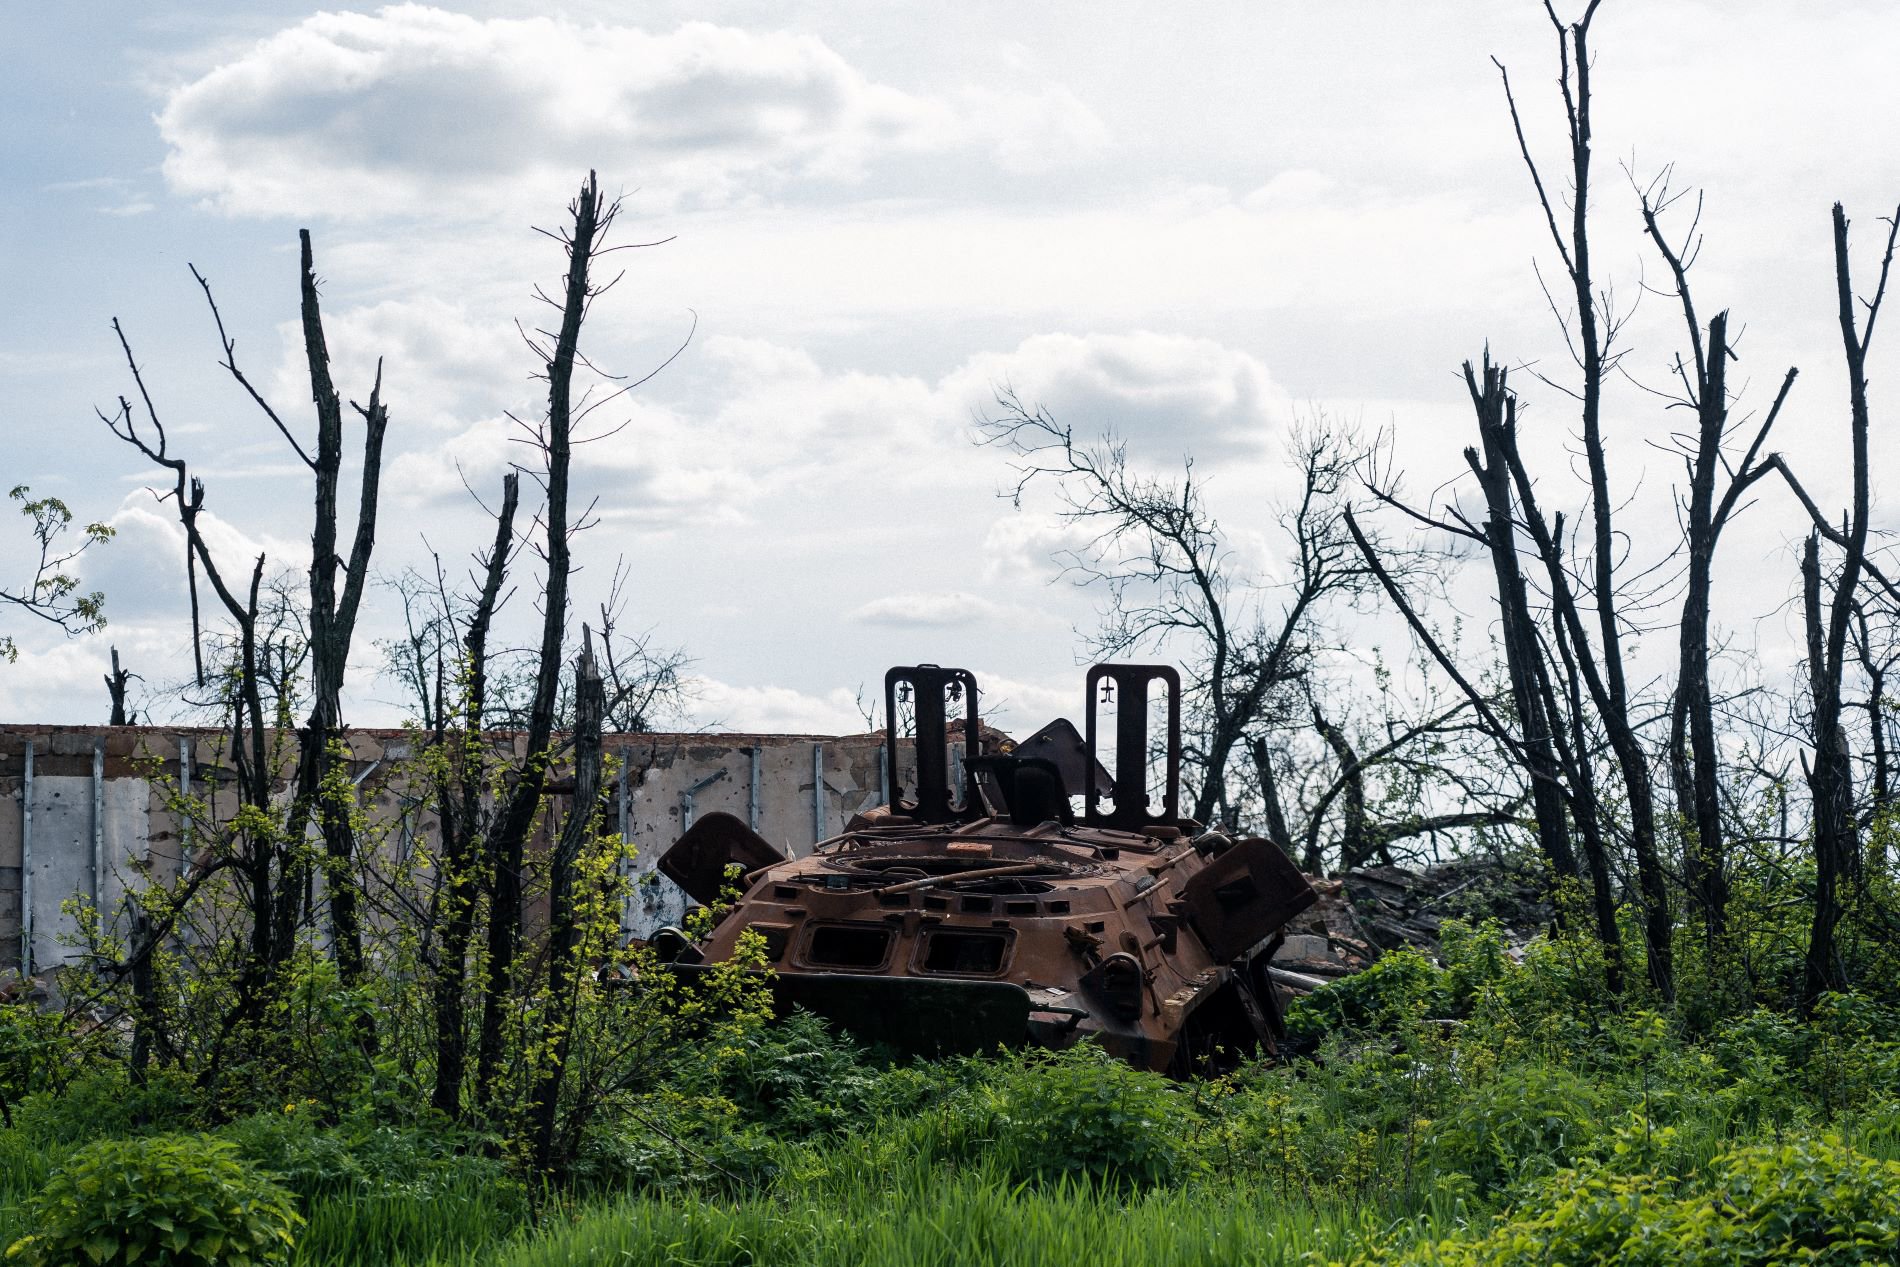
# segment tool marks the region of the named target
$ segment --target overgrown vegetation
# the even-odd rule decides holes
[[[76,1191],[103,1224],[97,1177],[161,1163],[168,1178],[144,1198],[148,1210],[174,1192],[204,1218],[248,1209],[284,1229],[295,1201],[297,1264],[812,1263],[1315,1262],[1407,1264],[1652,1263],[1890,1262],[1900,1250],[1900,996],[1828,995],[1807,1021],[1756,1003],[1704,1015],[1606,1004],[1591,938],[1539,941],[1514,959],[1498,927],[1447,924],[1443,967],[1407,951],[1293,1004],[1291,1025],[1314,1042],[1308,1056],[1247,1062],[1223,1077],[1180,1084],[1112,1062],[1092,1048],[919,1063],[860,1048],[804,1013],[779,1023],[742,1004],[706,1011],[660,987],[647,1006],[699,1017],[677,1040],[645,1050],[646,1077],[599,1105],[563,1187],[547,1188],[501,1140],[431,1112],[428,1070],[380,1060],[332,1098],[257,1099],[238,1117],[171,1075],[132,1084],[122,1057],[71,1040],[42,1042],[0,1143],[0,1237],[43,1236]],[[327,1022],[346,1046],[351,1014],[342,1008]]]
[[[1259,832],[1314,869],[1403,859],[1406,843],[1454,833],[1546,876],[1557,920],[1521,954],[1493,924],[1444,923],[1441,963],[1404,949],[1291,1005],[1287,1054],[1234,1053],[1221,1076],[1175,1084],[1089,1049],[918,1062],[859,1048],[806,1015],[774,1022],[756,940],[688,986],[621,938],[627,842],[607,827],[605,724],[635,725],[677,681],[678,662],[613,637],[617,598],[575,642],[569,619],[574,539],[592,520],[567,495],[585,419],[623,391],[579,347],[616,209],[591,174],[569,210],[555,332],[529,336],[548,410],[522,429],[543,503],[519,516],[520,472],[501,472],[493,540],[459,593],[442,576],[404,581],[410,634],[391,654],[417,705],[399,811],[376,815],[342,715],[346,670],[375,540],[385,411],[380,372],[367,398],[353,525],[339,517],[346,415],[330,374],[309,235],[301,240],[302,327],[318,428],[303,442],[250,385],[213,303],[224,366],[311,471],[314,511],[307,598],[215,557],[199,522],[207,489],[173,447],[123,330],[130,393],[101,417],[149,465],[166,470],[186,552],[195,684],[222,737],[191,790],[151,769],[189,850],[173,873],[151,866],[113,911],[75,906],[75,963],[54,982],[62,1010],[42,1010],[25,989],[0,1001],[0,1247],[23,1264],[1043,1263],[1646,1264],[1892,1263],[1900,1256],[1900,784],[1886,684],[1900,630],[1871,515],[1867,354],[1900,233],[1897,214],[1857,292],[1845,210],[1832,210],[1854,494],[1844,515],[1822,512],[1766,440],[1795,377],[1791,370],[1738,453],[1726,311],[1701,324],[1689,285],[1697,230],[1673,245],[1667,173],[1634,194],[1688,336],[1669,395],[1697,419],[1680,435],[1682,536],[1649,559],[1627,540],[1600,421],[1622,322],[1589,259],[1591,2],[1569,22],[1549,4],[1568,139],[1564,183],[1543,178],[1506,79],[1506,104],[1575,307],[1557,312],[1574,357],[1582,504],[1542,509],[1503,363],[1465,366],[1480,444],[1465,452],[1484,507],[1406,508],[1384,438],[1319,424],[1294,437],[1302,493],[1281,519],[1294,568],[1283,591],[1244,580],[1188,466],[1170,481],[1007,395],[990,435],[1099,536],[1069,562],[1108,595],[1100,650],[1185,656],[1195,820]],[[1799,577],[1806,657],[1800,688],[1754,717],[1714,686],[1709,597],[1719,532],[1771,473],[1811,520]],[[1,601],[78,633],[103,624],[101,597],[80,586],[71,511],[20,487],[40,561]],[[1379,603],[1407,622],[1416,688],[1409,696],[1375,663],[1376,707],[1355,717],[1316,675],[1345,613]],[[1457,561],[1442,540],[1475,545],[1495,573],[1496,654],[1479,664],[1431,612]],[[1631,686],[1638,614],[1658,609],[1651,577],[1681,571],[1677,668],[1667,686]],[[524,652],[489,645],[495,614],[524,578],[533,586],[541,636]],[[688,921],[702,939],[724,908]]]

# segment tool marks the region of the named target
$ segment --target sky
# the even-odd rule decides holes
[[[619,430],[580,450],[576,475],[600,522],[578,541],[577,618],[592,618],[618,558],[629,570],[627,625],[692,656],[696,692],[681,725],[769,731],[855,731],[887,665],[933,661],[976,670],[999,723],[1024,730],[1076,708],[1096,596],[1065,578],[1052,555],[1077,538],[1046,497],[1012,504],[1007,457],[972,440],[1003,386],[1089,437],[1111,431],[1156,472],[1194,456],[1242,576],[1269,584],[1287,569],[1272,529],[1289,427],[1320,413],[1391,431],[1410,492],[1449,499],[1474,430],[1457,367],[1483,350],[1565,380],[1564,346],[1537,279],[1554,265],[1490,58],[1509,65],[1533,146],[1553,173],[1562,158],[1552,30],[1533,0],[1121,3],[481,3],[322,10],[282,3],[24,4],[0,4],[0,420],[10,478],[118,529],[82,570],[107,596],[108,630],[77,640],[0,611],[23,653],[0,671],[0,721],[103,721],[108,647],[142,675],[146,715],[167,721],[187,658],[181,536],[152,471],[98,420],[131,385],[109,322],[123,322],[175,444],[204,478],[220,558],[307,561],[310,495],[288,446],[217,364],[216,336],[188,263],[210,279],[244,368],[303,436],[315,427],[297,336],[297,229],[312,230],[336,375],[345,398],[365,399],[380,356],[390,420],[375,568],[386,579],[439,555],[456,575],[490,532],[477,503],[523,455],[506,419],[539,411],[534,359],[515,327],[545,320],[533,288],[558,286],[563,261],[547,237],[588,169],[622,201],[618,241],[664,243],[612,256],[626,276],[593,310],[582,347],[596,365],[636,378],[680,355],[600,417]],[[1684,339],[1631,191],[1672,162],[1674,187],[1703,191],[1697,302],[1741,326],[1738,414],[1764,407],[1789,364],[1803,369],[1777,439],[1825,506],[1844,495],[1847,445],[1828,227],[1829,204],[1846,202],[1865,271],[1900,192],[1900,11],[1888,4],[1605,0],[1595,24],[1598,272],[1633,316],[1605,412],[1610,465],[1637,555],[1661,557],[1674,530],[1672,416],[1655,394]],[[1724,541],[1716,608],[1729,636],[1772,666],[1792,658],[1798,516],[1771,490]],[[1575,416],[1561,395],[1523,372],[1527,441],[1553,505],[1574,505]],[[374,644],[399,629],[400,605],[379,588],[358,632],[347,720],[394,725],[405,713]],[[0,534],[0,583],[16,585],[30,563],[23,521]],[[1900,440],[1879,438],[1875,470],[1900,456]],[[1875,345],[1875,409],[1889,361]]]

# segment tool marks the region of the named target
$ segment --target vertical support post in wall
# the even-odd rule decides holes
[[[879,789],[880,803],[888,807],[891,803],[891,791],[889,785],[888,743],[881,743],[879,747],[877,765],[879,780]]]
[[[760,802],[760,790],[762,746],[754,743],[749,749],[750,777],[748,803],[748,827],[756,833],[759,828],[761,807]]]
[[[102,915],[106,866],[104,840],[104,772],[105,738],[101,735],[95,738],[92,764],[91,835],[92,857],[90,894],[95,913]]]
[[[191,793],[191,740],[185,736],[178,740],[178,781],[180,800],[188,802]],[[179,872],[181,877],[188,876],[191,865],[192,824],[188,813],[180,824],[180,847]]]
[[[822,743],[813,743],[812,748],[812,766],[813,782],[812,805],[814,845],[827,837],[827,816],[825,808],[824,764]]]
[[[34,908],[32,830],[33,824],[33,792],[35,757],[35,743],[30,738],[25,742],[22,787],[21,861],[22,865],[21,900],[22,904],[20,969],[23,977],[31,976],[33,971]]]
[[[630,877],[634,869],[630,848],[631,817],[630,812],[630,750],[623,749],[618,753],[619,765],[616,781],[617,831],[621,844],[621,857],[618,864],[618,871],[623,878]],[[619,929],[623,935],[632,929],[634,895],[630,886],[624,889]]]
[[[694,783],[680,794],[680,828],[682,835],[692,826],[696,818],[696,797],[700,792],[714,783],[728,776],[726,766]]]
[[[624,847],[630,840],[630,774],[628,754],[624,750],[619,754],[620,762],[617,778],[617,832]]]

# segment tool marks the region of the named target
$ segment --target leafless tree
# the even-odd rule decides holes
[[[1700,246],[1701,200],[1682,239],[1671,241],[1660,219],[1682,195],[1670,192],[1668,169],[1638,192],[1645,232],[1670,271],[1672,291],[1686,326],[1690,356],[1676,356],[1674,370],[1680,393],[1664,393],[1672,406],[1689,410],[1695,418],[1694,430],[1670,437],[1685,463],[1689,492],[1678,500],[1686,557],[1686,576],[1678,633],[1678,672],[1670,716],[1668,754],[1677,810],[1685,825],[1682,858],[1686,891],[1701,920],[1712,952],[1724,941],[1728,887],[1720,799],[1719,751],[1710,681],[1710,618],[1714,555],[1720,535],[1754,484],[1777,468],[1779,458],[1763,449],[1798,374],[1790,367],[1775,398],[1737,462],[1727,450],[1732,434],[1727,366],[1737,356],[1728,332],[1729,313],[1721,311],[1700,325],[1689,275]]]
[[[1231,554],[1189,459],[1178,477],[1149,475],[1130,461],[1125,442],[1078,442],[1071,427],[1005,390],[998,395],[999,414],[981,425],[981,440],[1004,448],[1018,459],[1013,495],[1017,503],[1038,480],[1054,485],[1066,517],[1095,531],[1087,545],[1062,559],[1071,575],[1105,593],[1103,624],[1092,640],[1094,653],[1108,658],[1166,644],[1186,660],[1185,711],[1197,722],[1185,756],[1198,775],[1192,817],[1210,822],[1227,796],[1228,765],[1250,729],[1298,705],[1297,688],[1312,656],[1317,608],[1330,596],[1357,593],[1364,574],[1349,554],[1338,526],[1338,502],[1361,455],[1341,430],[1321,423],[1293,436],[1292,455],[1302,486],[1280,518],[1296,575],[1275,595],[1230,575]]]
[[[1841,888],[1858,861],[1858,834],[1855,829],[1853,780],[1844,718],[1843,681],[1859,588],[1866,573],[1870,507],[1869,412],[1866,361],[1900,232],[1900,209],[1888,220],[1889,232],[1871,297],[1860,300],[1853,291],[1847,215],[1838,202],[1832,212],[1838,319],[1848,379],[1850,440],[1852,456],[1852,501],[1839,534],[1830,538],[1840,549],[1840,564],[1823,589],[1820,530],[1808,534],[1801,565],[1811,707],[1810,740],[1814,755],[1805,768],[1812,801],[1816,875],[1813,917],[1805,962],[1804,1003],[1810,1007],[1824,991],[1845,987],[1835,951],[1835,935],[1842,916]]]
[[[118,649],[113,646],[110,650],[110,670],[103,678],[112,704],[108,724],[113,726],[136,725],[136,713],[128,708],[127,701],[130,681],[140,676],[121,666]]]
[[[476,1096],[484,1106],[491,1104],[501,1066],[504,1017],[511,1003],[522,938],[521,917],[525,845],[539,809],[552,755],[551,744],[566,628],[571,567],[571,534],[585,519],[571,521],[569,502],[575,415],[574,376],[583,321],[594,298],[606,288],[591,272],[619,206],[602,195],[592,172],[570,209],[571,222],[561,239],[568,264],[557,332],[529,338],[542,363],[549,394],[546,416],[531,432],[546,464],[540,475],[545,495],[538,550],[546,566],[541,589],[542,629],[536,677],[525,737],[526,758],[485,841],[492,888],[487,944],[487,973],[477,1052]]]
[[[325,839],[328,907],[341,970],[353,982],[364,968],[356,913],[348,808],[322,793],[325,777],[339,758],[341,689],[358,607],[373,547],[382,445],[388,415],[382,402],[380,367],[367,405],[354,406],[363,420],[359,501],[348,561],[338,558],[338,490],[344,458],[343,414],[329,370],[310,235],[300,232],[301,299],[304,351],[318,417],[314,455],[244,374],[207,278],[192,268],[216,327],[225,369],[276,428],[312,474],[315,499],[307,638],[298,654],[311,665],[312,713],[298,735],[297,789],[287,811],[274,798],[280,760],[270,736],[287,725],[285,684],[278,682],[274,712],[266,707],[271,651],[261,613],[266,559],[257,555],[246,583],[227,578],[201,527],[207,489],[174,450],[124,330],[113,322],[139,401],[121,395],[115,411],[99,415],[117,437],[171,477],[170,501],[184,531],[196,684],[207,686],[198,581],[201,572],[233,629],[231,664],[218,688],[226,716],[240,800],[257,813],[237,829],[233,864],[243,877],[249,908],[249,954],[226,1025],[255,1020],[302,923],[308,916],[308,867],[297,846],[313,819]]]

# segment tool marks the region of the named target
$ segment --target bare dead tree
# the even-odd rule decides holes
[[[1549,0],[1544,7],[1558,42],[1558,85],[1568,129],[1569,217],[1564,226],[1529,145],[1507,71],[1499,64],[1508,108],[1520,152],[1570,289],[1571,313],[1566,319],[1552,300],[1580,375],[1579,387],[1565,390],[1577,401],[1589,491],[1588,582],[1573,585],[1560,516],[1553,524],[1536,513],[1530,478],[1515,453],[1507,454],[1528,530],[1547,577],[1554,617],[1564,624],[1584,687],[1616,759],[1644,914],[1644,937],[1651,982],[1665,999],[1674,997],[1673,926],[1667,883],[1658,848],[1655,807],[1647,756],[1636,727],[1634,705],[1624,664],[1624,621],[1620,614],[1614,505],[1600,420],[1605,377],[1618,356],[1611,350],[1620,326],[1593,274],[1588,218],[1592,159],[1592,98],[1589,29],[1601,0],[1591,0],[1580,19],[1566,24]],[[1585,602],[1595,616],[1596,642],[1593,646],[1582,621]]]
[[[340,400],[330,381],[310,236],[302,231],[300,259],[304,344],[318,418],[314,458],[241,369],[208,279],[191,268],[215,323],[225,368],[311,471],[315,487],[309,624],[297,649],[276,646],[261,603],[266,557],[257,556],[247,587],[229,584],[200,524],[207,492],[183,458],[175,455],[128,339],[117,319],[112,322],[142,406],[121,395],[116,413],[99,415],[117,437],[171,476],[173,487],[167,495],[184,530],[195,675],[199,687],[207,685],[197,578],[202,573],[234,630],[229,669],[217,685],[228,724],[240,802],[258,812],[237,829],[235,868],[242,876],[248,900],[249,952],[225,1026],[227,1033],[260,1017],[260,1008],[308,913],[306,870],[297,848],[314,814],[325,840],[327,891],[340,968],[349,980],[359,979],[363,966],[356,920],[348,808],[319,793],[341,728],[340,701],[344,670],[373,542],[380,458],[387,415],[381,400],[380,366],[368,406],[357,406],[364,421],[360,502],[349,561],[337,557],[337,488],[344,456]],[[313,716],[300,733],[297,790],[286,812],[273,797],[280,764],[267,736],[288,726],[289,678],[306,657],[313,670]]]
[[[1229,796],[1229,768],[1236,751],[1252,753],[1266,803],[1269,835],[1289,851],[1295,847],[1279,807],[1278,777],[1266,746],[1248,743],[1249,733],[1304,709],[1301,692],[1326,604],[1363,594],[1370,582],[1344,531],[1340,515],[1368,446],[1351,430],[1322,419],[1292,432],[1289,457],[1300,487],[1277,515],[1293,576],[1277,588],[1230,576],[1230,555],[1219,524],[1207,506],[1190,457],[1178,476],[1152,476],[1131,463],[1125,444],[1108,437],[1094,444],[1078,441],[1072,429],[1004,389],[998,396],[999,414],[980,426],[981,442],[1002,446],[1018,458],[1013,496],[1017,503],[1038,480],[1054,484],[1066,518],[1097,531],[1086,547],[1061,558],[1072,578],[1104,592],[1103,622],[1091,649],[1109,657],[1162,646],[1185,658],[1187,714],[1193,723],[1186,754],[1197,775],[1192,816],[1212,822]]]
[[[487,554],[477,560],[482,580],[460,642],[458,707],[437,706],[436,742],[447,751],[436,786],[436,802],[442,842],[442,901],[438,917],[441,933],[433,986],[436,1035],[436,1064],[431,1106],[453,1118],[461,1116],[467,1065],[466,988],[469,952],[476,932],[477,908],[493,877],[484,867],[484,797],[488,780],[488,750],[485,741],[489,631],[504,598],[503,588],[515,535],[514,522],[519,500],[519,476],[512,472],[504,476],[495,536]],[[438,659],[437,682],[443,677]]]
[[[111,710],[108,725],[121,726],[136,724],[136,714],[126,707],[130,680],[139,676],[121,667],[118,649],[113,646],[110,650],[110,670],[104,678],[111,704]]]
[[[325,887],[340,976],[351,986],[362,980],[364,962],[353,861],[355,846],[350,806],[324,788],[326,779],[341,758],[343,681],[374,544],[383,445],[388,419],[381,397],[382,367],[379,359],[368,405],[353,405],[364,423],[358,503],[347,565],[339,556],[338,492],[343,463],[343,412],[330,372],[309,232],[300,232],[302,275],[302,322],[306,360],[318,422],[314,455],[308,455],[279,423],[313,475],[314,505],[309,604],[312,709],[301,733],[296,795],[287,827],[292,840],[302,837],[305,823],[313,816],[326,846]],[[285,893],[293,893],[303,880],[301,863],[285,869]],[[226,368],[244,382],[220,320]],[[278,917],[285,920],[293,904],[279,902]],[[281,943],[288,946],[290,929],[279,929]]]
[[[579,974],[584,969],[578,958],[575,868],[582,852],[596,830],[600,815],[603,765],[602,728],[605,705],[604,686],[587,627],[583,626],[582,650],[575,668],[576,723],[573,730],[574,790],[569,810],[550,860],[547,997],[552,1015],[549,1022],[551,1052],[533,1089],[529,1108],[536,1170],[547,1173],[555,1160],[557,1112],[564,1075],[573,1040]]]
[[[1669,269],[1674,294],[1687,330],[1690,356],[1677,355],[1673,370],[1681,391],[1669,403],[1690,410],[1696,419],[1693,432],[1673,436],[1685,464],[1689,489],[1679,503],[1687,562],[1678,638],[1677,684],[1671,707],[1668,752],[1675,800],[1686,827],[1682,851],[1685,887],[1713,952],[1725,939],[1728,887],[1720,799],[1719,753],[1710,680],[1710,616],[1714,558],[1719,536],[1754,484],[1775,469],[1776,457],[1762,451],[1798,372],[1790,367],[1775,398],[1738,462],[1726,450],[1731,434],[1727,364],[1737,357],[1728,334],[1728,312],[1715,313],[1704,330],[1699,322],[1689,274],[1700,247],[1701,199],[1681,242],[1671,242],[1660,219],[1681,196],[1670,191],[1668,169],[1638,192],[1645,232]]]
[[[558,332],[532,345],[541,357],[548,386],[548,408],[543,424],[534,430],[535,442],[545,456],[541,552],[546,568],[542,589],[543,622],[537,673],[525,740],[527,756],[486,843],[492,886],[487,944],[488,972],[477,1052],[476,1094],[484,1108],[492,1105],[502,1058],[503,1027],[521,944],[521,906],[525,844],[536,818],[548,770],[567,613],[571,566],[570,473],[575,415],[573,385],[582,322],[593,299],[606,288],[589,273],[619,207],[602,195],[592,172],[570,207],[571,223],[561,239],[568,263]]]
[[[1571,846],[1552,728],[1555,714],[1547,708],[1547,692],[1540,689],[1540,668],[1543,656],[1520,563],[1510,457],[1516,446],[1517,399],[1509,391],[1505,369],[1492,363],[1486,354],[1481,379],[1470,362],[1463,364],[1464,377],[1476,413],[1481,444],[1464,450],[1466,462],[1477,477],[1488,510],[1483,528],[1474,534],[1491,556],[1498,598],[1501,638],[1527,770],[1540,850],[1559,879],[1578,879],[1580,872]]]
[[[276,929],[274,879],[279,857],[273,831],[255,828],[271,814],[273,771],[269,757],[258,660],[258,600],[266,561],[262,554],[256,557],[248,586],[237,590],[227,583],[198,523],[205,504],[205,485],[191,474],[186,460],[171,453],[168,435],[123,329],[116,318],[112,322],[143,408],[142,415],[127,397],[119,396],[117,412],[98,414],[115,435],[172,476],[173,487],[168,495],[186,535],[188,590],[191,600],[194,659],[200,685],[204,682],[196,578],[201,569],[236,631],[235,665],[228,681],[228,724],[236,787],[241,803],[261,812],[238,827],[229,853],[245,890],[249,915],[248,950],[223,1027],[228,1034],[241,1021],[256,1019],[278,960],[271,938]]]
[[[1810,1008],[1823,992],[1845,987],[1834,937],[1843,914],[1841,888],[1858,858],[1858,835],[1854,825],[1852,773],[1843,716],[1843,683],[1849,633],[1859,587],[1866,570],[1870,496],[1869,441],[1870,424],[1866,361],[1900,232],[1900,209],[1888,220],[1889,232],[1871,297],[1861,301],[1853,291],[1847,215],[1839,202],[1832,210],[1837,312],[1849,388],[1849,424],[1852,459],[1852,501],[1838,539],[1842,560],[1824,596],[1821,572],[1819,530],[1809,533],[1802,558],[1803,608],[1806,625],[1813,757],[1805,770],[1812,800],[1816,875],[1813,916],[1805,961],[1803,1003]]]

